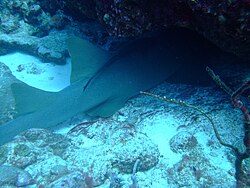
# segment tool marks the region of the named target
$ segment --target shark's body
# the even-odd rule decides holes
[[[170,46],[174,44],[168,42],[168,38],[161,38],[145,39],[133,43],[125,48],[119,53],[112,57],[102,50],[85,41],[76,38],[72,38],[69,44],[69,49],[72,59],[72,84],[61,91],[56,93],[42,91],[31,87],[23,83],[13,84],[12,90],[16,100],[16,109],[19,113],[17,118],[1,126],[0,127],[0,144],[6,143],[19,133],[30,128],[52,128],[58,124],[80,112],[85,112],[90,115],[95,116],[106,117],[110,116],[123,106],[128,99],[138,94],[142,90],[147,90],[160,83],[170,76],[177,68],[180,64],[181,59],[176,59],[175,49]]]

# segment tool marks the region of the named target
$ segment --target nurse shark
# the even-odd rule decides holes
[[[108,117],[114,114],[118,110],[123,107],[127,100],[136,95],[143,90],[147,90],[166,80],[180,66],[182,59],[177,57],[178,48],[176,48],[175,43],[170,37],[155,37],[140,39],[130,43],[121,49],[118,53],[112,54],[96,46],[88,41],[73,36],[68,39],[68,50],[71,57],[72,64],[71,77],[71,84],[64,89],[58,92],[49,92],[40,90],[21,82],[11,84],[12,91],[15,99],[15,108],[17,112],[17,116],[12,120],[0,126],[0,145],[9,141],[18,134],[30,128],[52,128],[64,121],[81,112],[85,113],[91,116],[102,117]]]

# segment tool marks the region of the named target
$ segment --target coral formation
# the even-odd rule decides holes
[[[87,22],[91,25],[97,21],[103,26],[109,35],[121,37],[139,37],[151,31],[161,31],[175,27],[184,27],[195,31],[214,43],[225,51],[230,52],[246,59],[250,59],[249,51],[250,45],[250,4],[248,0],[223,1],[193,0],[177,0],[173,1],[167,0],[158,0],[154,1],[148,0],[143,1],[139,0],[94,0],[96,1],[86,0],[82,1],[78,0],[62,0],[52,1],[44,0],[40,1],[32,0],[28,1],[12,0],[11,1],[3,0],[1,8],[1,24],[0,29],[6,33],[15,33],[26,30],[31,35],[41,37],[48,35],[51,30],[56,29],[60,30],[72,24],[77,27],[82,30],[81,24]],[[107,36],[97,36],[105,41]],[[96,28],[97,33],[102,32],[100,28]],[[89,33],[92,38],[94,33]]]
[[[238,55],[249,60],[250,37],[250,4],[248,0],[225,1],[193,0],[177,0],[173,1],[167,0],[160,0],[154,1],[148,0],[144,1],[140,0],[96,0],[95,9],[93,3],[89,3],[89,1],[82,1],[75,0],[65,4],[68,8],[72,7],[81,15],[93,18],[97,16],[99,21],[111,35],[122,36],[138,36],[148,31],[159,30],[174,27],[186,27],[196,31],[224,50]],[[86,3],[92,7],[86,11]],[[77,4],[78,8],[74,5]]]

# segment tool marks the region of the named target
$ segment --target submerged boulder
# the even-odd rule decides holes
[[[29,173],[19,168],[12,166],[0,166],[0,186],[13,186],[22,187],[30,185],[34,183],[34,181]]]

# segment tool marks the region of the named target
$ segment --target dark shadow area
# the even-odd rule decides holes
[[[214,83],[208,75],[206,71],[206,66],[209,66],[216,71],[223,77],[225,78],[225,81],[230,80],[229,85],[233,85],[241,83],[246,79],[246,74],[242,73],[241,71],[247,72],[247,62],[232,54],[223,51],[215,45],[197,33],[188,29],[176,28],[178,29],[171,29],[164,33],[167,37],[172,45],[176,48],[176,58],[181,58],[183,62],[182,66],[171,76],[167,80],[167,82],[174,83],[192,84],[204,86],[214,85]]]

